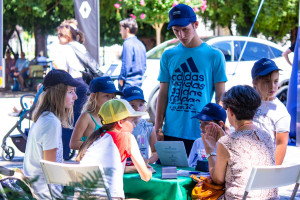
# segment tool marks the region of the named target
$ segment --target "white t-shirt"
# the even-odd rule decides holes
[[[125,168],[126,159],[121,163],[121,157],[118,149],[113,140],[112,136],[109,134],[104,134],[104,136],[96,140],[87,150],[85,154],[80,162],[80,164],[96,165],[101,164],[104,170],[106,176],[106,180],[109,186],[109,189],[112,197],[118,197],[125,198],[123,187],[123,176]],[[96,190],[93,194],[101,196],[105,196],[104,190]]]
[[[69,72],[70,75],[74,78],[78,78],[82,77],[82,75],[81,71],[84,71],[84,68],[82,64],[76,55],[72,47],[68,44],[64,45],[59,45],[55,54],[54,54],[52,59],[59,69],[61,69]],[[83,45],[78,42],[69,42],[74,46],[78,49],[78,50],[84,54],[85,54],[87,50],[86,49]]]
[[[61,124],[59,119],[51,112],[44,112],[38,119],[35,123],[32,124],[27,140],[23,166],[25,176],[32,178],[39,176],[39,179],[32,185],[35,192],[41,199],[45,199],[45,196],[51,199],[48,187],[46,183],[40,163],[40,160],[43,159],[43,151],[53,149],[57,149],[56,156],[56,162],[62,163],[63,161],[62,131]],[[52,185],[52,189],[53,193],[59,195],[62,190],[61,186]]]
[[[256,126],[268,132],[273,140],[275,145],[276,140],[275,139],[275,132],[279,133],[280,132],[289,132],[290,130],[290,125],[291,117],[283,103],[277,98],[273,99],[275,100],[269,101],[262,101],[261,105],[258,109],[254,117],[253,121]]]
[[[206,159],[206,153],[204,144],[202,138],[198,138],[198,139],[194,141],[193,145],[188,158],[188,163],[190,167],[196,167],[197,163],[197,161],[203,159],[203,155]],[[216,144],[215,153],[216,151],[217,146]]]

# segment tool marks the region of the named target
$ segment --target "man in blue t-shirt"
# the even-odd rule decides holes
[[[144,45],[135,35],[137,33],[138,27],[136,20],[132,18],[128,18],[120,21],[120,33],[123,39],[124,39],[122,55],[122,65],[120,74],[118,79],[119,81],[119,90],[122,91],[128,87],[135,86],[142,87],[143,76],[146,70],[146,49]]]
[[[214,92],[216,103],[220,103],[220,99],[225,90],[225,83],[227,80],[225,70],[225,58],[221,51],[213,48],[201,40],[196,31],[198,24],[195,13],[191,7],[180,3],[169,11],[169,21],[168,29],[172,28],[175,35],[180,41],[179,45],[165,51],[162,56],[160,63],[160,71],[158,79],[160,82],[160,88],[157,103],[155,127],[158,140],[178,140],[183,141],[188,155],[195,139],[201,137],[199,127],[200,125],[198,120],[191,120],[192,116],[200,112],[207,103],[211,102]]]
[[[14,77],[18,78],[19,84],[20,82],[21,90],[24,90],[25,86],[24,83],[24,79],[28,78],[29,74],[29,62],[25,57],[25,53],[23,52],[21,52],[21,58],[18,58],[16,62],[14,67],[12,67],[12,71],[10,73],[10,78],[12,82]]]

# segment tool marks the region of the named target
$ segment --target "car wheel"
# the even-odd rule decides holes
[[[280,88],[279,89],[276,96],[286,107],[287,102],[288,88],[289,86],[287,85],[285,85]]]
[[[155,121],[156,107],[157,103],[157,99],[159,91],[159,88],[153,95],[149,102],[148,103],[148,111],[150,118],[150,123],[151,121],[154,125]]]

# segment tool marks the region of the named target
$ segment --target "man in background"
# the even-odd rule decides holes
[[[143,76],[146,70],[146,49],[144,45],[141,41],[137,39],[136,35],[138,27],[136,20],[132,18],[128,18],[120,21],[120,33],[123,39],[124,39],[122,55],[122,63],[121,72],[118,79],[119,81],[119,90],[122,91],[128,87],[135,86],[142,87]]]
[[[28,78],[29,61],[25,58],[25,53],[23,52],[21,52],[21,58],[18,58],[16,62],[14,67],[12,67],[10,74],[10,81],[13,82],[13,78],[15,77],[18,78],[18,79],[22,92],[25,88],[24,79]]]

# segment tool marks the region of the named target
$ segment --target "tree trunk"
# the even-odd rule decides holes
[[[161,31],[164,24],[165,23],[158,23],[160,24],[155,23],[155,24],[151,26],[156,30],[156,45],[159,45],[161,42]]]
[[[20,51],[19,56],[19,58],[22,52],[23,52],[22,41],[20,37],[20,34],[17,28],[15,28],[16,33],[19,40],[20,48],[21,53]]]
[[[9,41],[13,34],[15,30],[16,29],[12,29],[8,32],[4,31],[3,34],[3,57],[5,57],[5,53],[7,49],[7,45],[12,52],[14,56],[15,58],[15,55],[16,57],[15,52],[14,53],[9,45]]]
[[[36,59],[41,52],[43,56],[47,57],[47,50],[46,46],[47,40],[47,35],[43,33],[41,29],[40,29],[38,25],[37,25],[35,26],[34,27],[35,44],[35,58],[36,56]]]

